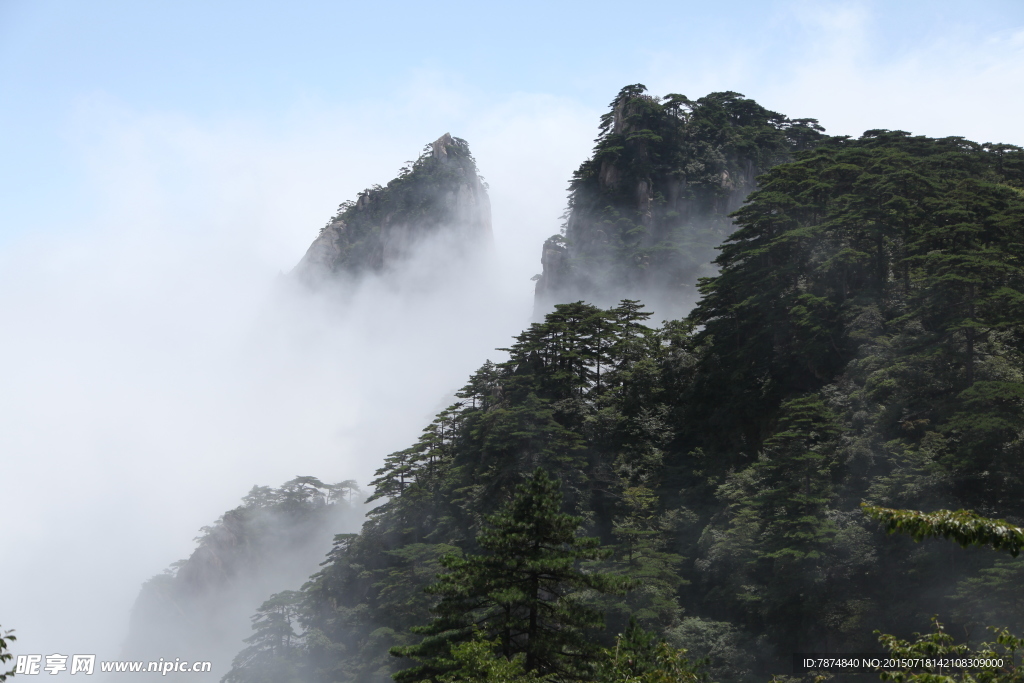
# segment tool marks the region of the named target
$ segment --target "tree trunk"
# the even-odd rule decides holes
[[[974,385],[974,353],[975,331],[973,326],[966,329],[967,345],[966,374],[968,388]],[[972,283],[968,289],[969,302],[968,309],[969,320],[973,325],[975,317],[974,294],[975,289]]]
[[[538,627],[537,620],[538,615],[537,605],[540,599],[539,592],[539,581],[535,576],[531,581],[531,605],[530,605],[525,667],[527,671],[531,671],[535,670],[537,665],[535,649],[537,645],[536,639]]]

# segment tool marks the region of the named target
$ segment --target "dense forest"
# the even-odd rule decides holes
[[[814,119],[789,119],[735,93],[657,98],[636,85],[623,88],[602,120],[594,153],[572,178],[565,231],[547,242],[537,299],[542,316],[480,367],[410,447],[382,458],[362,532],[338,534],[320,568],[264,601],[224,683],[553,682],[786,681],[794,652],[1006,653],[1024,646],[1023,561],[1024,481],[1024,149],[876,129],[856,138],[826,136]],[[183,603],[198,614],[231,578],[327,539],[355,492],[353,481],[333,486],[302,476],[277,489],[258,488],[205,534],[191,560],[146,585],[136,610],[181,635],[204,640],[190,620],[177,625],[157,617]],[[297,269],[299,274],[380,270],[389,239],[422,222],[425,234],[469,215],[472,234],[490,234],[489,202],[466,142],[445,135],[394,181],[341,206]],[[897,682],[951,680],[898,672],[884,675]],[[1018,681],[1024,674],[1013,668],[978,680]]]

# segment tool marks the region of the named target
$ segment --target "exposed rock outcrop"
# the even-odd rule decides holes
[[[733,92],[713,93],[694,102],[679,94],[660,98],[648,95],[643,85],[624,87],[601,120],[601,133],[593,155],[576,170],[571,186],[568,219],[562,233],[545,242],[542,254],[543,271],[535,287],[538,316],[555,304],[582,299],[604,306],[623,298],[641,299],[663,317],[682,315],[696,297],[695,285],[700,277],[713,274],[714,249],[734,230],[729,216],[756,186],[756,175],[791,158],[796,151],[810,147],[822,137],[820,126],[812,119],[791,120]]]
[[[310,283],[340,273],[355,275],[368,271],[377,272],[387,270],[412,255],[426,239],[444,237],[449,249],[466,250],[489,244],[492,238],[490,202],[467,143],[447,133],[426,147],[421,157],[384,187],[376,186],[360,193],[356,201],[342,203],[338,212],[321,231],[292,273]]]

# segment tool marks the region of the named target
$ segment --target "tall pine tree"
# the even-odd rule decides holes
[[[582,572],[577,563],[603,556],[598,539],[577,537],[582,518],[560,512],[562,501],[558,483],[539,467],[501,510],[487,518],[487,526],[476,538],[483,553],[478,555],[448,555],[440,561],[447,571],[427,590],[442,598],[434,610],[436,617],[429,625],[413,629],[426,637],[417,645],[392,649],[394,655],[416,658],[421,664],[394,675],[399,683],[417,681],[443,673],[449,666],[452,645],[469,640],[480,630],[498,643],[499,653],[510,660],[522,652],[526,670],[575,677],[582,675],[585,662],[598,652],[585,630],[602,625],[602,614],[585,604],[579,593],[586,590],[605,592],[625,588],[626,582],[616,577]]]

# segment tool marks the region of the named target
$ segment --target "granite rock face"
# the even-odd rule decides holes
[[[605,307],[623,298],[640,299],[655,309],[659,319],[683,315],[695,299],[698,278],[714,274],[715,248],[734,230],[730,216],[756,187],[756,175],[791,158],[796,151],[813,146],[822,136],[816,121],[808,119],[793,120],[764,108],[736,93],[714,93],[693,102],[682,95],[650,96],[642,84],[624,87],[601,120],[601,131],[592,157],[580,166],[571,182],[568,217],[562,233],[546,240],[542,252],[543,271],[535,286],[538,317],[556,304],[583,299]]]
[[[479,176],[467,143],[447,133],[426,147],[422,156],[384,187],[376,186],[361,192],[356,200],[343,203],[336,214],[321,231],[293,271],[295,276],[307,283],[342,274],[354,276],[367,272],[381,272],[393,268],[414,254],[427,239],[442,238],[450,251],[467,251],[491,243],[492,235],[490,203],[486,187]]]

